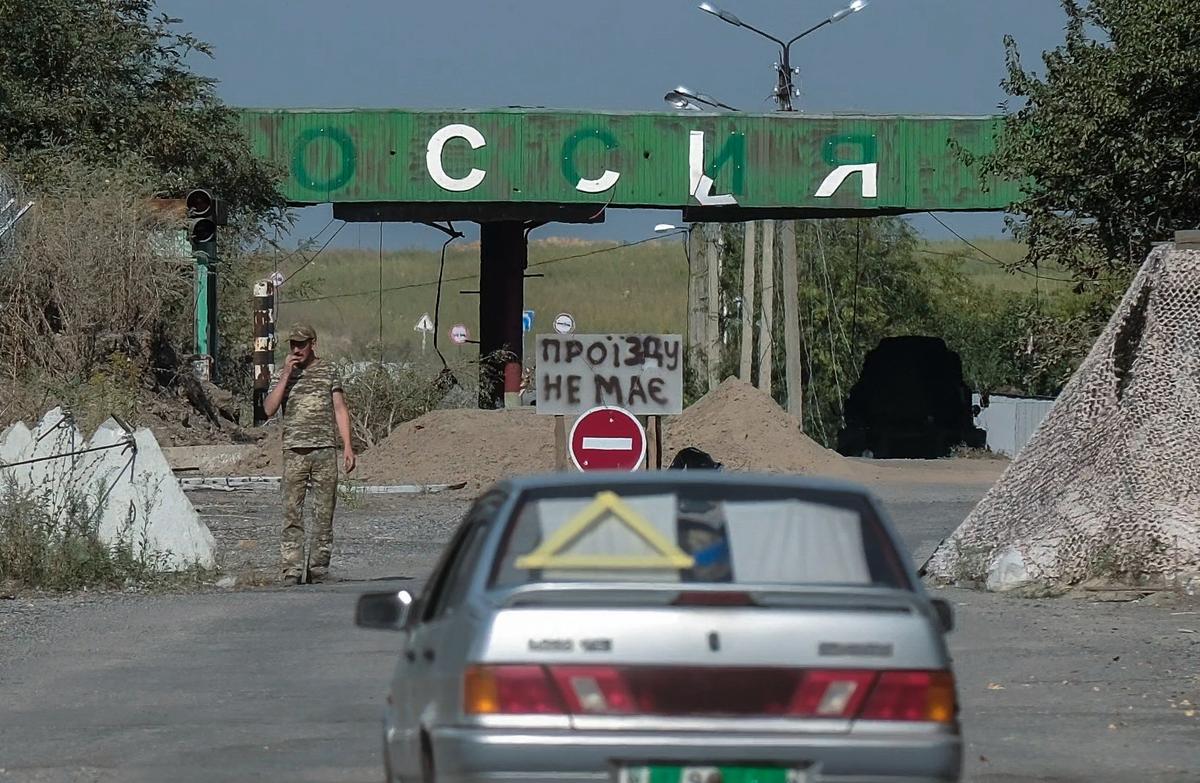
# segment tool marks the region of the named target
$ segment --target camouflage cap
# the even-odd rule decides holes
[[[317,335],[315,330],[311,325],[300,323],[292,325],[288,334],[288,342],[306,342],[316,340]]]

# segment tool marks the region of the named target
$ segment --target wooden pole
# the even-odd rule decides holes
[[[745,225],[741,327],[741,345],[739,369],[739,377],[746,383],[752,383],[753,349],[754,340],[753,325],[755,293],[756,239],[757,222],[749,221]]]
[[[772,219],[763,222],[762,253],[762,279],[761,292],[762,302],[758,352],[759,360],[758,388],[770,394],[772,390],[773,338],[774,299],[774,245],[775,223]]]
[[[654,422],[655,464],[656,470],[662,470],[663,464],[663,447],[662,416],[653,416]]]
[[[706,367],[707,391],[715,388],[720,381],[719,375],[721,346],[720,339],[720,274],[721,244],[720,239],[721,225],[710,226],[705,247],[708,255],[707,268],[706,353]]]
[[[707,371],[702,365],[706,355],[704,346],[707,338],[706,321],[708,287],[707,256],[705,236],[708,227],[704,224],[694,224],[688,236],[689,250],[688,254],[689,264],[688,309],[685,361],[693,373],[692,378],[696,383],[702,383]]]
[[[561,415],[555,415],[555,432],[554,436],[555,446],[555,470],[558,472],[564,472],[567,466],[566,443],[566,434],[565,417]]]
[[[803,403],[801,349],[800,343],[798,279],[798,265],[795,221],[789,220],[783,223],[780,230],[784,321],[785,377],[787,392],[787,412],[802,422]]]

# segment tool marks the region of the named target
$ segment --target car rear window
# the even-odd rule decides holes
[[[890,539],[864,498],[847,493],[715,486],[637,487],[617,491],[577,488],[530,491],[521,500],[505,532],[492,573],[492,586],[501,588],[541,582],[644,582],[729,583],[749,585],[842,585],[908,588],[908,581]]]

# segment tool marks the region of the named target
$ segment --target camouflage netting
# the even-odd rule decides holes
[[[1003,590],[1023,584],[1068,585],[1096,578],[1117,581],[1174,580],[1200,572],[1200,372],[1200,252],[1161,246],[1149,255],[1101,336],[1020,454],[957,530],[938,547],[923,570],[928,577],[945,582],[986,582],[988,589]]]

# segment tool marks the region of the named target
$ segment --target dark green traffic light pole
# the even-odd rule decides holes
[[[194,315],[195,353],[208,363],[208,371],[214,383],[218,382],[216,358],[219,347],[218,323],[217,280],[218,255],[217,250],[217,226],[225,223],[223,207],[220,202],[209,190],[197,189],[188,193],[185,202],[188,218],[188,237],[196,263],[196,297]]]

